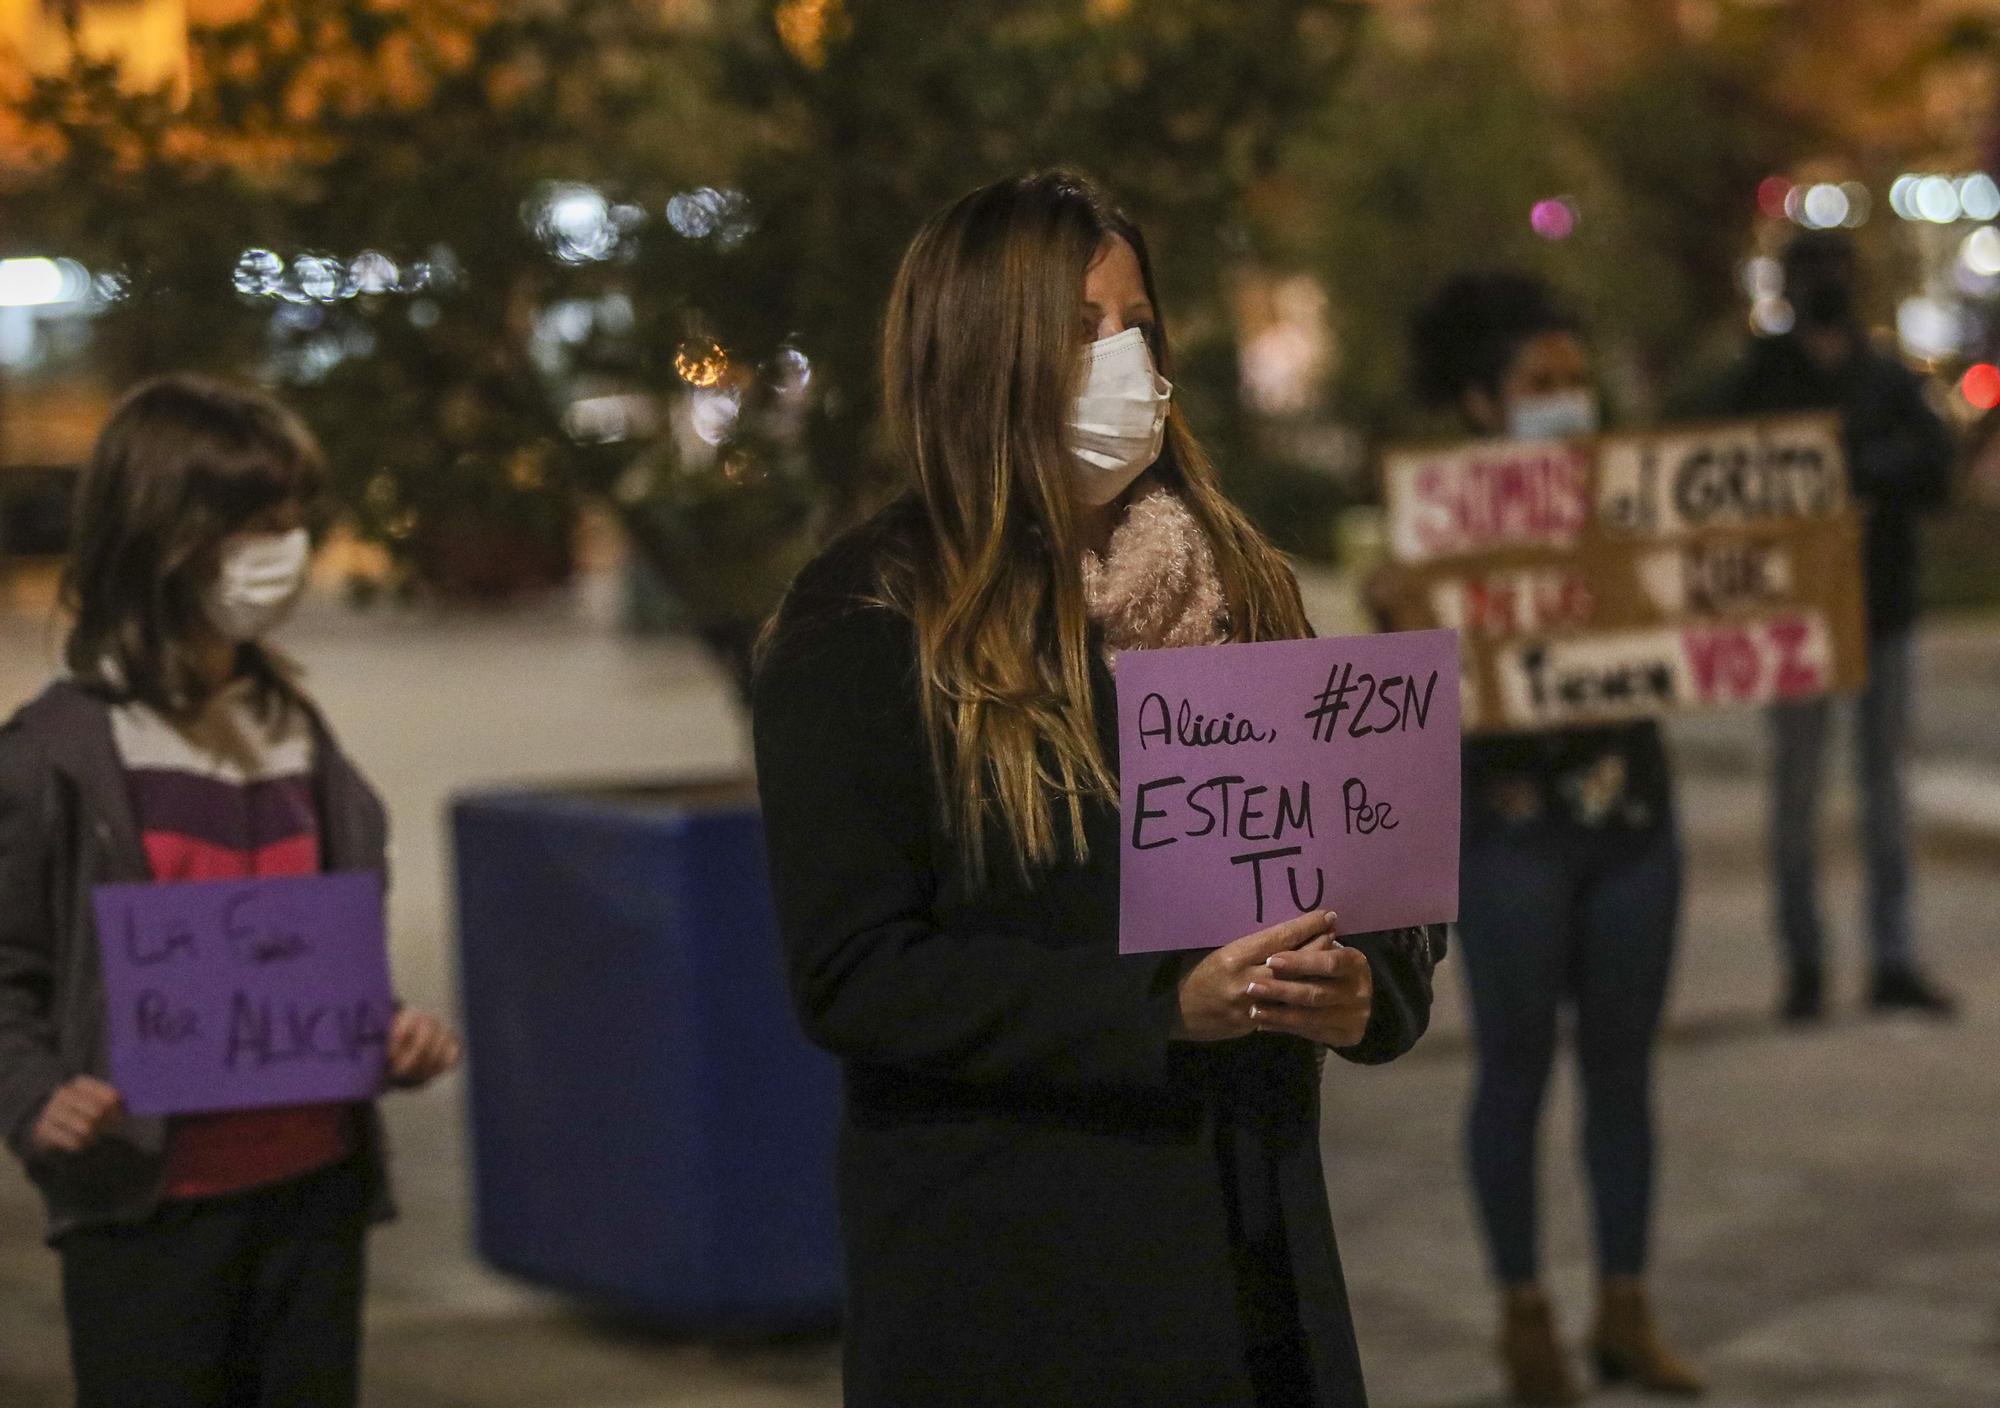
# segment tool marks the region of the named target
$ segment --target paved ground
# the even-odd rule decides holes
[[[1968,999],[1969,1016],[1950,1028],[1844,1019],[1811,1036],[1779,1036],[1764,1019],[1771,979],[1758,848],[1757,731],[1746,721],[1711,721],[1679,730],[1695,868],[1681,972],[1661,1072],[1664,1156],[1658,1282],[1667,1320],[1717,1379],[1716,1404],[1896,1408],[2000,1406],[2000,907],[1999,855],[1976,822],[1999,794],[2000,623],[1940,631],[1927,646],[1923,719],[1929,820],[1921,930],[1940,966]],[[398,821],[396,919],[400,982],[411,999],[449,1005],[453,989],[440,808],[453,790],[492,779],[666,772],[741,762],[743,735],[711,671],[686,646],[621,643],[585,618],[557,613],[501,621],[355,620],[322,608],[299,624],[293,642],[353,749],[388,792]],[[837,1403],[836,1349],[828,1342],[707,1347],[592,1320],[484,1271],[470,1256],[461,1091],[453,1084],[391,1104],[407,1217],[376,1240],[367,1400],[378,1408],[804,1408]],[[1466,1408],[1498,1401],[1487,1344],[1492,1310],[1472,1235],[1456,1140],[1468,1069],[1456,976],[1447,977],[1437,1030],[1411,1058],[1379,1072],[1333,1067],[1328,1086],[1329,1179],[1377,1404],[1393,1408]],[[0,1405],[29,1408],[66,1402],[52,1258],[37,1242],[33,1201],[12,1167],[0,1168]],[[1585,1328],[1588,1264],[1566,1086],[1559,1088],[1546,1158],[1551,1276],[1573,1335]],[[23,697],[43,671],[44,632],[19,616],[0,616],[0,709]],[[1857,911],[1852,868],[1835,870],[1837,916]]]

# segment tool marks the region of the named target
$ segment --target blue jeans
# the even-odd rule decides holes
[[[1682,855],[1672,815],[1643,830],[1588,828],[1559,815],[1467,835],[1462,856],[1460,942],[1472,1000],[1478,1068],[1466,1137],[1475,1195],[1494,1275],[1506,1285],[1535,1280],[1539,1266],[1537,1150],[1540,1115],[1564,1006],[1573,1007],[1584,1111],[1583,1143],[1593,1199],[1598,1267],[1602,1276],[1637,1275],[1647,1262],[1653,1182],[1652,1054],[1670,977],[1681,887]]]
[[[1861,801],[1870,937],[1877,971],[1913,967],[1915,960],[1910,914],[1912,850],[1907,798],[1913,652],[1913,634],[1904,630],[1875,638],[1869,647],[1867,684],[1855,703],[1857,770]],[[1773,857],[1779,935],[1785,958],[1794,972],[1818,970],[1823,957],[1823,930],[1819,902],[1818,822],[1832,714],[1832,699],[1822,697],[1778,706],[1771,713],[1773,759],[1770,843]]]

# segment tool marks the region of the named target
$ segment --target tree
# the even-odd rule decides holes
[[[1647,413],[1682,373],[1691,349],[1737,323],[1737,265],[1749,247],[1759,179],[1787,169],[1812,131],[1767,94],[1760,39],[1766,25],[1731,25],[1707,44],[1660,44],[1561,92],[1530,51],[1533,39],[1505,9],[1463,0],[1437,5],[1432,40],[1419,46],[1368,43],[1339,99],[1294,153],[1293,179],[1322,220],[1298,222],[1289,256],[1319,273],[1331,292],[1338,332],[1337,405],[1373,439],[1448,431],[1410,404],[1405,363],[1408,322],[1421,299],[1456,270],[1507,265],[1540,273],[1585,311],[1619,400],[1632,412]],[[1588,49],[1593,32],[1582,20],[1571,22],[1571,47]]]
[[[1257,242],[1245,195],[1275,168],[1285,140],[1338,84],[1358,6],[1302,0],[1244,8],[1212,0],[1041,0],[997,9],[963,0],[716,2],[705,20],[673,24],[636,0],[268,0],[249,20],[196,32],[193,96],[130,95],[90,63],[35,85],[23,113],[57,153],[11,201],[10,222],[121,280],[103,329],[107,356],[122,377],[176,365],[258,371],[296,397],[330,447],[342,510],[416,582],[472,593],[559,574],[579,503],[610,503],[708,641],[742,674],[755,626],[813,540],[882,497],[889,477],[873,449],[875,328],[897,253],[923,215],[984,178],[1037,165],[1075,162],[1111,182],[1155,234],[1191,403],[1224,407],[1235,401],[1224,275]],[[1232,474],[1255,477],[1248,445],[1223,445]]]
[[[620,0],[576,0],[558,9],[458,0],[268,0],[251,18],[192,32],[195,79],[188,100],[125,91],[110,68],[84,60],[32,86],[22,114],[58,153],[10,198],[9,223],[111,275],[116,293],[100,322],[97,352],[118,380],[188,366],[263,377],[298,402],[329,448],[337,500],[359,533],[384,544],[411,579],[478,596],[565,574],[581,483],[564,461],[566,390],[535,361],[541,315],[550,304],[610,287],[594,259],[567,259],[537,202],[558,176],[576,182],[610,170],[634,188],[670,191],[684,111],[667,87],[665,33],[657,19]]]
[[[1588,157],[1564,126],[1556,102],[1520,62],[1513,22],[1497,7],[1460,3],[1440,6],[1432,44],[1401,48],[1379,34],[1366,46],[1349,83],[1293,150],[1287,173],[1305,207],[1323,212],[1320,220],[1294,222],[1284,255],[1316,273],[1329,289],[1336,328],[1335,400],[1341,412],[1374,441],[1429,429],[1410,401],[1407,372],[1407,331],[1414,310],[1436,285],[1459,269],[1509,263],[1539,270],[1570,283],[1575,250],[1536,239],[1528,217],[1537,200],[1573,195],[1590,176]]]

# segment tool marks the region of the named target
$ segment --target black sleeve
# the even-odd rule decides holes
[[[1427,1029],[1432,1003],[1432,971],[1444,951],[1444,926],[1410,928],[1342,937],[1342,944],[1362,951],[1369,961],[1373,982],[1373,1009],[1363,1039],[1352,1046],[1334,1049],[1342,1058],[1363,1065],[1385,1064],[1411,1049]]]
[[[1752,415],[1764,410],[1756,391],[1759,377],[1754,351],[1708,373],[1673,396],[1667,408],[1667,420],[1701,420]]]
[[[1095,1091],[1166,1084],[1181,962],[1178,956],[1120,956],[1112,943],[1057,947],[1035,932],[998,925],[944,931],[935,913],[938,859],[931,854],[935,801],[915,679],[913,641],[908,621],[887,609],[863,607],[780,626],[753,689],[753,736],[772,881],[794,999],[809,1037],[845,1059],[972,1083]]]
[[[1942,506],[1948,498],[1954,449],[1950,428],[1925,398],[1920,380],[1898,363],[1883,367],[1886,423],[1880,433],[1856,440],[1849,448],[1855,491],[1877,507],[1905,513],[1917,513]]]
[[[65,1080],[53,1017],[52,848],[55,828],[52,769],[18,727],[0,730],[0,1136],[25,1159],[27,1133],[48,1099]]]

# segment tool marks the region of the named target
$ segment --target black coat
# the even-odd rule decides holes
[[[1862,336],[1853,358],[1843,368],[1827,369],[1814,362],[1796,334],[1756,339],[1710,400],[1708,409],[1727,414],[1757,415],[1806,410],[1831,410],[1843,414],[1851,490],[1865,513],[1864,565],[1868,624],[1873,635],[1891,635],[1911,629],[1919,610],[1919,518],[1945,504],[1956,450],[1948,426],[1926,400],[1921,380],[1896,358],[1877,349]]]
[[[914,634],[904,616],[863,602],[886,528],[881,519],[831,548],[794,584],[755,687],[755,747],[779,921],[798,1009],[810,1037],[842,1058],[847,1086],[839,1170],[849,1286],[846,1402],[866,1408],[1250,1407],[1249,1339],[1305,1389],[1297,1401],[1346,1408],[1366,1402],[1319,1156],[1319,1050],[1299,1039],[1266,1034],[1208,1046],[1171,1041],[1184,955],[1118,955],[1119,833],[1115,806],[1088,809],[1089,863],[1055,865],[1025,881],[998,850],[985,885],[973,885],[940,821],[916,693]],[[1371,959],[1376,1010],[1352,1061],[1384,1062],[1412,1046],[1429,1020],[1431,934],[1419,930],[1343,938]],[[1106,750],[1117,748],[1110,676],[1097,679]]]

